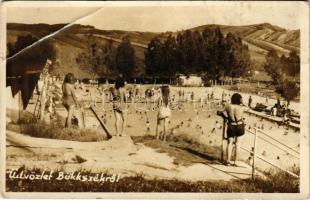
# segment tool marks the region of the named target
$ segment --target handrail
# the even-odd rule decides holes
[[[273,143],[272,143],[264,138],[260,136],[257,137],[259,138],[270,144],[279,149],[285,152],[286,153],[290,154],[290,155],[294,156],[294,157],[299,159],[299,157],[288,151],[280,147]],[[256,134],[252,132],[249,130],[245,130],[254,135]],[[297,154],[299,154],[298,151]],[[260,130],[259,132],[261,132]]]
[[[245,130],[251,133],[255,136],[254,143],[254,147],[253,151],[250,151],[242,147],[239,147],[242,149],[252,154],[253,159],[252,168],[252,178],[254,181],[255,175],[254,177],[255,169],[255,159],[256,157],[265,162],[285,172],[294,177],[298,178],[300,177],[296,174],[279,166],[280,165],[275,164],[268,160],[256,154],[257,142],[257,138],[259,138],[280,149],[296,157],[296,156],[286,151],[275,144],[271,143],[265,139],[260,136],[259,136],[258,132],[262,133],[266,135],[267,134],[256,128],[253,129],[255,129],[255,133],[249,130]],[[296,151],[290,147],[286,145],[285,145],[272,137],[268,135],[267,136],[283,145],[288,148],[293,150],[295,153]],[[221,159],[223,162],[223,146],[222,144]],[[225,131],[223,128],[223,136]],[[224,121],[224,125],[225,125],[225,119]],[[224,138],[221,139],[224,140]],[[224,127],[226,126],[222,126]]]
[[[288,170],[284,169],[281,167],[277,165],[266,159],[265,159],[258,155],[256,155],[257,157],[258,158],[267,163],[287,173],[297,178],[298,178],[300,177],[296,174]],[[249,150],[244,148],[245,147],[239,147],[242,149],[252,154],[253,154],[255,153]]]
[[[257,141],[258,136],[257,129],[255,129],[255,134],[254,143],[253,156],[252,171],[252,178],[254,181],[255,175],[254,177],[255,173],[255,169],[256,161],[255,163],[256,159],[257,155],[256,156],[257,147],[258,139]]]
[[[264,132],[258,129],[258,131],[262,133],[266,136],[275,141],[288,148],[295,152],[295,153],[300,154],[300,153],[291,147],[281,142],[270,136]]]

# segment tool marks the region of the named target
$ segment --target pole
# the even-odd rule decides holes
[[[45,118],[45,109],[47,90],[46,92],[47,83],[46,81],[47,77],[44,77],[43,80],[42,95],[41,94],[40,105],[40,120],[44,120]]]
[[[106,133],[107,134],[107,138],[110,139],[112,138],[111,132],[109,130],[102,120],[99,116],[97,112],[96,111],[93,106],[90,106],[91,111],[92,111],[102,127]]]
[[[254,143],[253,156],[252,171],[252,180],[254,180],[255,171],[256,153],[257,143],[258,139],[257,141],[258,135],[258,133],[255,127],[254,132],[255,136],[254,139]]]
[[[225,135],[226,125],[226,121],[227,120],[223,119],[223,126],[222,137],[221,152],[221,161],[223,164],[224,160],[224,145]]]
[[[277,168],[297,178],[298,178],[300,177],[296,174],[288,170],[284,169],[278,165],[274,163],[273,163],[270,161],[266,159],[261,157],[262,156],[257,155],[257,158]],[[240,147],[241,149],[249,153],[253,153],[254,152],[250,151],[247,149],[243,147]]]

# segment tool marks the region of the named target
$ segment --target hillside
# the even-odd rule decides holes
[[[197,30],[201,31],[206,28],[215,28],[219,26],[223,33],[226,34],[230,32],[244,39],[253,39],[273,43],[280,46],[285,45],[285,46],[294,48],[299,49],[300,43],[299,39],[300,37],[300,31],[298,30],[287,30],[283,28],[269,24],[270,23],[263,23],[261,24],[250,25],[240,26],[235,26],[213,25],[206,25],[193,28],[193,30]]]
[[[63,74],[70,72],[76,73],[79,78],[85,78],[90,76],[88,71],[77,63],[76,58],[83,52],[88,51],[89,40],[90,36],[103,44],[105,44],[111,40],[113,48],[116,48],[124,35],[128,35],[130,37],[136,53],[136,60],[138,64],[137,75],[142,75],[144,71],[144,50],[149,41],[156,36],[164,40],[169,34],[175,35],[179,32],[166,32],[162,33],[144,32],[115,30],[109,31],[96,29],[95,27],[76,24],[51,37],[50,40],[55,44],[59,64],[58,73]],[[258,71],[262,70],[262,67],[265,61],[265,56],[270,49],[275,49],[281,55],[288,55],[290,51],[294,50],[299,53],[300,49],[300,30],[287,30],[283,28],[266,23],[261,24],[258,24],[242,26],[231,26],[210,24],[193,28],[190,30],[196,31],[194,30],[202,31],[207,28],[211,29],[219,27],[225,36],[229,32],[230,32],[242,38],[243,42],[249,46],[251,58],[253,60]],[[14,43],[19,35],[25,35],[30,34],[39,39],[56,31],[64,27],[67,24],[56,24],[52,25],[44,24],[25,24],[9,23],[7,26],[7,43]],[[105,69],[107,77],[116,73],[112,70],[114,69]],[[106,66],[102,66],[103,68],[107,68]]]
[[[300,52],[300,30],[287,30],[283,28],[266,23],[261,23],[263,24],[259,24],[240,26],[234,26],[216,25],[214,24],[201,26],[191,29],[201,31],[207,28],[213,28],[220,27],[221,31],[225,35],[230,32],[242,38],[243,42],[248,45],[251,54],[251,58],[256,62],[258,67],[262,66],[265,61],[264,55],[265,56],[269,50],[274,49],[281,55],[283,54],[287,56],[290,51],[294,50]]]

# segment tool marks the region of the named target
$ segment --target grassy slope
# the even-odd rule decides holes
[[[99,131],[93,129],[89,129],[85,128],[80,129],[76,127],[69,128],[65,128],[63,123],[64,119],[59,116],[48,124],[43,121],[38,121],[31,113],[25,112],[20,112],[20,118],[17,123],[11,123],[7,124],[6,129],[9,130],[22,133],[22,134],[29,135],[33,137],[44,138],[54,139],[67,140],[85,142],[98,141],[107,140],[107,137]]]
[[[255,46],[261,47],[266,50],[273,48],[277,50],[281,55],[284,51],[286,53],[291,50],[295,50],[299,52],[300,46],[300,30],[288,30],[266,23],[261,24],[242,26],[225,26],[221,25],[219,26],[223,33],[226,34],[229,32],[233,33],[246,40]],[[198,27],[192,29],[201,31],[205,28],[214,28],[218,25],[207,25]],[[252,51],[251,54],[252,56]]]
[[[174,157],[174,163],[179,165],[188,166],[194,163],[202,163],[209,164],[220,163],[220,147],[214,146],[206,146],[190,140],[189,138],[183,137],[167,137],[167,142],[155,140],[154,136],[136,136],[132,138],[135,143],[142,143],[145,145],[155,149],[159,152],[163,152],[168,154],[169,156]]]
[[[138,175],[130,177],[121,177],[118,182],[98,182],[84,181],[86,182],[71,180],[26,180],[10,179],[6,174],[6,191],[9,192],[208,192],[225,193],[240,192],[238,193],[250,192],[261,193],[259,192],[270,193],[299,193],[299,180],[291,177],[283,173],[275,173],[267,180],[258,178],[254,182],[250,179],[243,180],[221,181],[201,181],[195,182],[175,180],[147,179],[142,175]],[[81,171],[81,175],[92,176],[96,176],[96,174]],[[37,175],[42,173],[39,169],[30,171],[36,171]],[[57,172],[54,172],[53,177],[57,177],[58,176]],[[110,174],[105,174],[105,177],[110,177]]]

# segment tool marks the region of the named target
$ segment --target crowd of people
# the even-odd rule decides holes
[[[128,115],[130,115],[128,102],[139,102],[143,99],[146,103],[145,105],[149,105],[148,109],[157,112],[156,117],[156,122],[147,117],[145,125],[148,132],[151,132],[151,124],[155,124],[155,128],[154,133],[150,133],[158,140],[166,141],[167,137],[173,130],[171,126],[171,120],[175,121],[171,111],[181,106],[180,102],[193,103],[200,102],[201,107],[205,106],[207,102],[219,102],[218,113],[226,122],[226,131],[223,139],[227,140],[226,158],[224,163],[227,165],[235,166],[238,159],[240,140],[245,133],[245,126],[244,113],[246,109],[253,109],[253,97],[250,95],[246,106],[241,94],[223,90],[220,99],[215,99],[214,90],[209,90],[203,93],[201,89],[199,94],[195,93],[192,89],[184,90],[180,88],[171,92],[171,88],[169,85],[153,86],[142,88],[138,83],[127,87],[124,79],[121,74],[113,85],[107,83],[105,86],[87,87],[82,83],[78,83],[72,74],[70,73],[65,76],[62,87],[63,95],[63,104],[67,112],[66,127],[72,127],[72,122],[73,114],[77,109],[83,115],[79,123],[84,127],[86,126],[84,110],[85,106],[79,99],[76,93],[78,88],[85,90],[91,95],[91,89],[99,90],[101,106],[103,108],[106,101],[110,102],[114,116],[115,129],[114,136],[122,136],[127,135]],[[284,110],[284,114],[283,119],[279,126],[283,124],[289,125],[289,118],[287,115],[288,105],[282,104],[279,98],[277,102],[271,109],[271,115],[278,115],[279,110]],[[217,120],[210,133],[213,133],[220,128],[217,127],[225,128]],[[96,105],[98,97],[90,98],[90,104]],[[265,125],[262,124],[262,131]],[[251,129],[250,124],[247,129]]]
[[[243,116],[244,108],[245,107],[242,100],[242,96],[238,93],[234,93],[233,95],[223,92],[222,97],[222,109],[217,113],[227,121],[227,129],[225,138],[227,141],[227,158],[225,164],[235,166],[239,149],[240,138],[245,132],[245,125]],[[171,94],[169,85],[162,85],[159,89],[153,88],[145,90],[144,98],[148,99],[153,98],[155,104],[156,103],[157,110],[155,139],[165,141],[170,130],[170,124],[172,112],[171,111],[172,103],[177,100],[175,95],[178,95],[179,100],[188,101],[195,101],[195,93],[191,92],[186,95],[185,91],[179,90],[177,94]],[[125,81],[121,74],[113,86],[108,89],[115,119],[115,136],[123,136],[127,134],[126,130],[128,118],[128,107],[127,100],[136,101],[137,97],[142,96],[140,86],[135,86],[134,90],[125,91]],[[82,103],[78,100],[75,87],[76,80],[71,72],[70,73],[65,76],[62,87],[63,95],[63,104],[67,111],[66,127],[72,126],[71,120],[75,110],[79,110],[83,113],[84,111]],[[205,100],[214,101],[214,91],[207,93]],[[104,105],[106,91],[98,89],[103,97],[102,102]],[[85,118],[83,116],[81,122],[85,128]],[[147,119],[148,128],[151,121]],[[81,83],[79,87],[84,87]],[[204,101],[201,97],[200,101]],[[154,100],[154,95],[157,99]]]
[[[231,166],[237,166],[241,139],[247,130],[251,130],[252,127],[264,130],[265,127],[263,121],[252,123],[248,121],[246,126],[244,112],[253,108],[253,99],[251,95],[247,98],[247,105],[244,104],[244,99],[240,93],[224,90],[220,93],[215,94],[213,89],[209,88],[201,88],[197,90],[189,88],[174,88],[168,85],[156,85],[142,86],[138,84],[127,85],[121,74],[114,84],[94,84],[86,85],[76,79],[72,73],[67,73],[61,86],[62,96],[62,102],[67,114],[65,122],[65,127],[71,127],[77,124],[80,127],[87,127],[85,111],[91,105],[99,109],[112,111],[110,118],[113,118],[114,127],[112,135],[119,137],[127,135],[128,119],[132,119],[133,112],[129,109],[132,103],[138,103],[141,109],[143,104],[146,106],[142,113],[145,117],[145,130],[147,130],[147,134],[153,135],[155,139],[165,141],[167,140],[167,136],[177,129],[173,126],[182,126],[183,120],[177,120],[175,109],[181,109],[182,106],[201,106],[199,112],[191,109],[198,117],[199,113],[204,112],[203,107],[207,107],[207,103],[216,102],[214,105],[221,105],[216,108],[218,110],[217,114],[223,118],[226,122],[224,127],[220,120],[215,121],[211,120],[211,124],[204,130],[200,129],[202,124],[197,124],[198,128],[202,135],[207,132],[217,136],[216,141],[220,142],[221,134],[217,134],[221,130],[225,130],[222,140],[227,143],[226,150],[226,156],[224,164]],[[283,119],[279,126],[283,124],[289,125],[290,121],[288,114],[289,110],[287,104],[281,103],[279,98],[273,107],[272,105],[270,114],[273,116],[279,116],[279,112],[284,112]],[[152,111],[156,113],[156,119],[147,115],[147,111]],[[77,119],[74,115],[75,112],[81,113],[81,118]],[[46,99],[52,101],[46,105],[53,105],[52,96]],[[209,118],[213,111],[201,117]],[[271,125],[270,129],[277,124],[274,121],[275,125]],[[84,96],[83,101],[80,96]]]
[[[261,103],[257,103],[255,107],[253,109],[252,103],[253,101],[252,96],[249,96],[248,101],[248,107],[252,109],[261,111],[264,110],[272,117],[281,117],[282,119],[280,123],[277,123],[280,125],[278,126],[285,125],[288,127],[290,123],[290,119],[289,116],[291,113],[291,109],[289,109],[289,104],[287,103],[281,103],[280,99],[278,98],[276,103],[269,109],[267,105],[268,105],[268,98],[266,95],[266,104]]]

